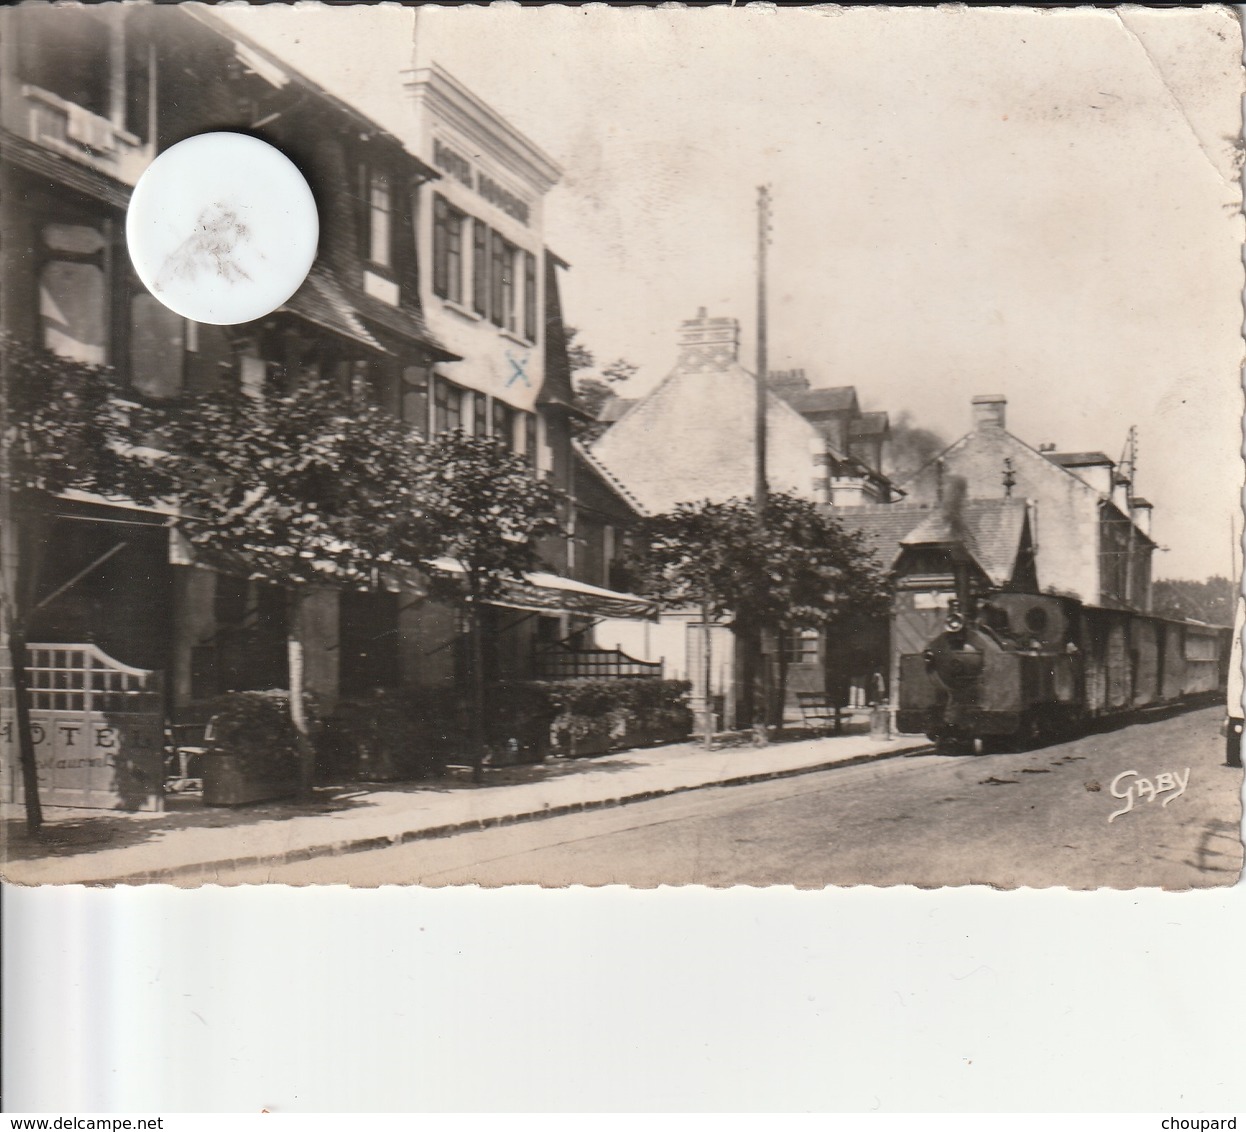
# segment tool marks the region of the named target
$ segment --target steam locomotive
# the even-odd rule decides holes
[[[1029,746],[1074,733],[1100,717],[1223,695],[1228,675],[1231,631],[1225,628],[1091,606],[1067,597],[993,591],[975,599],[965,595],[950,602],[943,630],[920,653],[901,656],[897,727],[902,732],[925,733],[942,746],[958,747],[979,741]]]

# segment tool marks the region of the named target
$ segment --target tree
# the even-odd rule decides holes
[[[596,368],[596,359],[592,351],[578,340],[579,330],[574,327],[566,327],[567,354],[573,377],[574,391],[578,405],[594,420],[576,423],[576,437],[586,442],[596,439],[606,428],[595,420],[603,406],[618,394],[615,387],[623,385],[637,373],[639,367],[621,357],[602,367],[598,374],[582,372]]]
[[[143,445],[159,416],[155,410],[122,396],[122,387],[110,368],[86,365],[2,336],[0,340],[0,587],[0,613],[7,638],[14,687],[16,732],[28,830],[37,835],[42,823],[33,735],[29,713],[27,658],[28,633],[33,615],[68,589],[68,585],[37,602],[58,494],[75,489],[147,504],[160,495],[168,482]],[[99,558],[71,580],[74,585],[105,559]]]
[[[423,529],[427,531],[434,553],[450,560],[447,570],[433,570],[430,580],[430,594],[454,603],[464,612],[469,634],[471,690],[470,731],[474,781],[482,781],[485,749],[485,684],[482,606],[502,593],[508,581],[522,579],[524,573],[539,565],[536,544],[541,539],[562,532],[556,516],[557,494],[547,481],[536,478],[530,465],[496,437],[466,436],[457,431],[440,436],[431,443],[413,488],[423,509]]]
[[[299,736],[301,791],[307,795],[313,787],[315,756],[304,706],[303,604],[315,585],[372,589],[386,568],[418,565],[435,550],[432,528],[416,486],[425,478],[429,449],[409,427],[364,398],[346,396],[325,382],[285,393],[257,396],[234,387],[187,400],[161,422],[161,466],[169,481],[168,493],[181,511],[180,528],[208,562],[224,561],[252,578],[280,585],[287,594],[286,626],[291,719]]]
[[[1159,616],[1183,619],[1193,619],[1217,625],[1232,626],[1237,598],[1237,587],[1234,582],[1224,576],[1214,576],[1202,581],[1183,579],[1160,579],[1153,583],[1152,602],[1153,612]]]
[[[753,666],[743,673],[741,712],[744,721],[781,725],[786,685],[786,663],[782,645],[785,635],[798,628],[826,628],[847,612],[884,615],[889,605],[889,590],[884,573],[857,533],[850,533],[811,502],[783,492],[770,494],[760,524],[750,501],[734,499],[721,503],[680,504],[672,511],[643,522],[634,565],[639,589],[669,608],[699,607],[706,621],[726,618],[743,646],[743,657],[759,656],[761,636],[769,632],[779,644],[779,678],[775,697],[760,709],[755,702]]]

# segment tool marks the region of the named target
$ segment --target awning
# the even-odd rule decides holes
[[[546,572],[524,573],[523,578],[505,581],[500,595],[489,600],[488,604],[513,609],[536,612],[562,612],[582,614],[599,618],[656,619],[658,612],[656,603],[640,596],[604,588]],[[430,564],[443,573],[461,574],[464,570],[457,560],[439,557]]]

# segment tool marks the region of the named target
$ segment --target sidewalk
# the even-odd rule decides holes
[[[26,834],[20,807],[3,807],[4,880],[18,884],[213,883],[219,871],[235,866],[263,866],[385,847],[415,840],[645,800],[695,789],[745,784],[891,757],[928,748],[926,740],[913,736],[883,741],[856,734],[778,742],[764,748],[726,744],[708,752],[695,742],[621,752],[606,756],[488,770],[485,784],[473,785],[466,771],[423,782],[319,787],[314,799],[229,808],[208,808],[189,798],[172,796],[164,813],[131,813],[47,808],[42,839],[33,843]]]

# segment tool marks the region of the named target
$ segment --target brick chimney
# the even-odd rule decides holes
[[[679,351],[677,366],[680,370],[690,372],[723,371],[738,363],[740,330],[738,319],[726,317],[709,318],[705,307],[698,309],[697,318],[682,321],[679,330]]]
[[[983,431],[989,429],[1006,429],[1006,396],[998,394],[974,395],[972,402],[973,423],[974,431]]]

